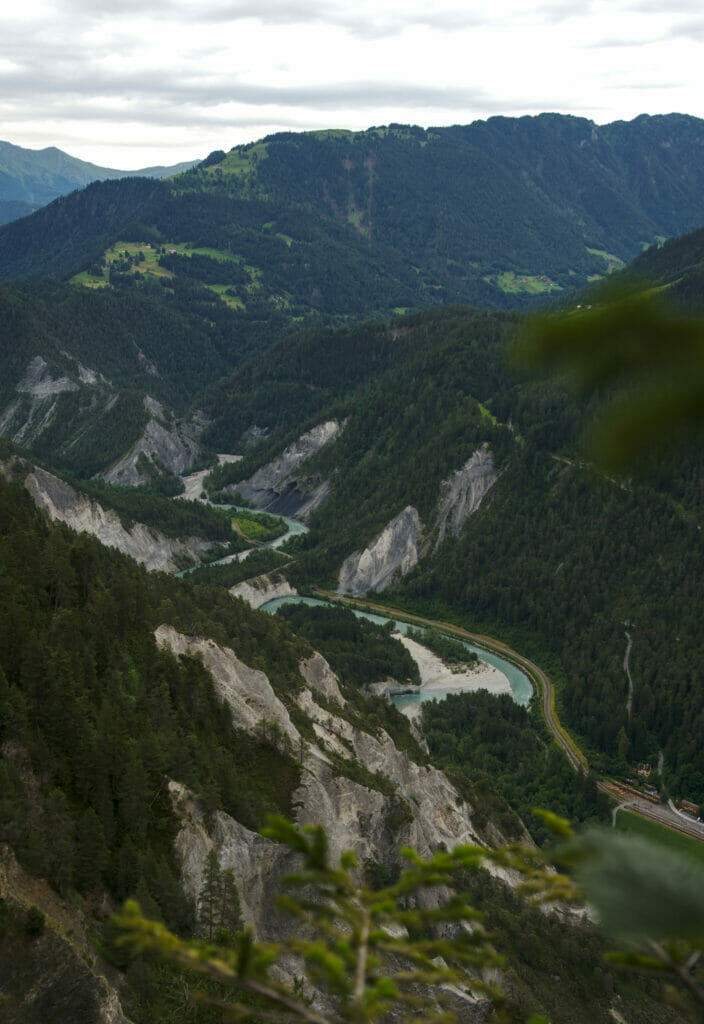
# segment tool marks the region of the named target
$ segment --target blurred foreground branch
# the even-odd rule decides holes
[[[531,371],[560,370],[580,393],[601,389],[606,398],[588,439],[590,454],[609,469],[620,470],[664,440],[683,435],[704,425],[704,320],[674,310],[658,290],[639,285],[638,290],[608,289],[597,305],[579,307],[566,313],[531,318],[516,347],[516,359],[521,367]]]

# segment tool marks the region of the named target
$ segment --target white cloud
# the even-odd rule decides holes
[[[354,4],[332,0],[151,0],[123,0],[108,7],[85,0],[29,0],[6,14],[0,49],[0,136],[21,145],[57,145],[87,159],[132,167],[197,156],[279,129],[336,126],[357,129],[390,121],[443,124],[460,123],[497,113],[516,114],[562,109],[602,121],[673,110],[703,114],[699,83],[704,29],[700,0],[672,0],[667,8],[647,0],[497,0],[490,5],[473,0],[440,0],[432,10],[427,0],[359,0]]]

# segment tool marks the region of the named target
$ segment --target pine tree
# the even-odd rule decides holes
[[[242,927],[240,899],[232,869],[226,869],[221,875],[219,915],[218,926],[216,933],[217,941],[221,944],[231,944]]]
[[[213,848],[208,853],[205,861],[202,884],[198,899],[198,910],[199,924],[201,929],[208,939],[212,941],[219,922],[222,902],[222,876],[219,865],[217,854]]]

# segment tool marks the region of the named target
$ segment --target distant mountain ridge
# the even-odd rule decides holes
[[[251,144],[213,153],[197,167],[161,183],[140,180],[92,183],[86,190],[60,199],[28,219],[0,230],[0,279],[70,277],[100,262],[109,247],[119,241],[216,250],[231,261],[233,278],[217,281],[240,307],[249,309],[254,292],[272,307],[299,316],[308,310],[326,316],[373,315],[456,302],[494,308],[523,306],[580,286],[623,265],[650,244],[704,225],[704,120],[674,113],[599,126],[584,118],[555,114],[518,118],[497,117],[464,126],[438,128],[392,125],[360,132],[328,131],[277,134]],[[190,279],[197,278],[196,264],[180,262]],[[251,277],[249,290],[241,288],[243,267]]]
[[[4,141],[0,141],[0,223],[5,223],[19,216],[23,216],[63,195],[83,187],[93,181],[127,177],[144,177],[163,178],[188,170],[198,161],[181,162],[172,166],[157,166],[131,171],[102,167],[72,156],[53,146],[38,150],[29,149]],[[24,204],[13,209],[8,203]]]

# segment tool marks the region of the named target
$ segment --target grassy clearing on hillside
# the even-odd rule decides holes
[[[642,836],[674,851],[695,860],[704,866],[704,843],[649,820],[645,819],[625,810],[618,811],[616,826],[618,830]]]
[[[530,294],[539,294],[559,291],[563,288],[546,276],[518,275],[512,271],[507,271],[485,277],[484,280],[499,287],[504,293],[511,294],[525,293]]]
[[[495,427],[498,423],[497,417],[487,408],[482,404],[478,402],[477,404],[482,417],[487,418]]]
[[[590,254],[601,257],[606,263],[606,273],[609,274],[621,269],[625,266],[625,262],[617,256],[606,251],[587,247],[587,250]]]
[[[273,540],[287,532],[287,527],[283,520],[278,517],[252,511],[239,510],[232,515],[232,521],[238,531],[247,539],[252,541],[265,542]]]
[[[222,263],[241,263],[241,259],[229,252],[209,247],[193,247],[187,243],[164,242],[160,247],[144,242],[132,242],[118,241],[104,253],[102,272],[84,271],[71,278],[72,283],[91,288],[101,288],[110,286],[110,272],[114,267],[130,274],[157,278],[174,279],[173,271],[160,265],[159,260],[164,253],[188,257],[195,255],[204,256]],[[245,309],[245,303],[233,290],[231,285],[204,283],[204,285],[232,309]],[[257,268],[242,264],[250,276],[250,284],[245,286],[248,292],[259,289],[261,273]]]
[[[216,294],[232,309],[244,309],[246,304],[236,295],[232,295],[232,286],[221,284],[208,284],[204,286]]]
[[[268,142],[259,142],[249,147],[237,147],[226,154],[225,158],[221,163],[205,169],[206,173],[214,176],[218,170],[225,175],[234,175],[243,176],[252,174],[258,161],[267,158]]]

